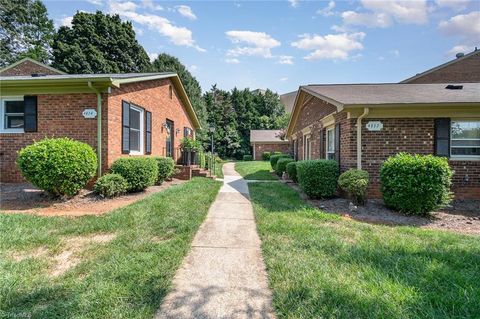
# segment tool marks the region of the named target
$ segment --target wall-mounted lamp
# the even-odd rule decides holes
[[[177,136],[179,134],[181,130],[178,128],[175,130]]]

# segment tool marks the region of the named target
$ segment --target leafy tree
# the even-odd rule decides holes
[[[48,63],[51,56],[50,49],[54,34],[54,26],[52,20],[48,19],[46,8],[40,0],[0,0],[0,43],[1,47],[0,54],[0,68],[17,61],[22,58],[29,57],[44,63]]]
[[[53,66],[69,73],[117,73],[142,72],[150,70],[150,63],[148,55],[136,39],[131,22],[122,22],[118,15],[106,15],[98,10],[95,14],[82,12],[77,12],[73,18],[71,27],[61,26],[54,38],[53,49],[54,62]]]

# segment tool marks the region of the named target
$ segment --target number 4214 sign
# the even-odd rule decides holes
[[[369,131],[381,131],[383,128],[383,123],[380,121],[368,121],[370,122],[366,123],[366,129]]]

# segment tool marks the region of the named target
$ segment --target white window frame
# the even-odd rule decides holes
[[[335,155],[335,134],[334,127],[330,127],[326,129],[325,134],[325,158],[328,159],[329,159],[329,154],[333,154],[333,158],[330,159],[334,159]],[[331,135],[333,139],[333,146],[332,150],[329,150],[329,132],[331,132]]]
[[[133,105],[130,105],[130,109],[132,109],[140,113],[140,130],[139,128],[140,135],[139,133],[140,139],[139,143],[140,147],[140,150],[138,151],[130,149],[129,155],[144,155],[144,138],[145,134],[144,119],[144,113],[145,113],[144,109]],[[132,129],[130,126],[129,130],[135,130],[137,129]]]
[[[0,127],[0,133],[24,133],[24,128],[20,128],[16,129],[8,128],[5,127],[5,119],[6,109],[5,102],[12,101],[24,101],[24,97],[22,96],[11,96],[7,97],[1,97],[0,100],[0,116],[1,120]]]
[[[308,160],[311,159],[311,136],[308,134],[303,136],[303,158],[304,160]]]
[[[450,158],[454,160],[480,160],[480,155],[456,155],[452,154],[452,149],[455,148],[468,148],[470,147],[454,146],[453,145],[452,141],[457,140],[480,140],[480,139],[455,139],[451,137],[453,136],[452,131],[453,123],[458,122],[479,122],[480,124],[480,119],[454,119],[452,118],[450,122],[450,148],[449,150],[450,154]]]

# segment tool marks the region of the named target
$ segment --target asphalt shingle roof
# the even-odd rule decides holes
[[[165,76],[176,75],[172,72],[162,72],[160,73],[128,73],[118,74],[114,73],[104,74],[66,74],[52,75],[30,76],[32,75],[24,76],[26,75],[18,76],[0,76],[0,80],[21,80],[44,79],[54,79],[58,80],[67,79],[81,79],[100,78],[125,79],[138,78],[152,76]]]

